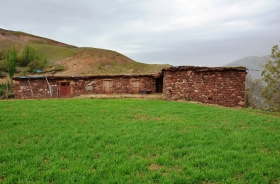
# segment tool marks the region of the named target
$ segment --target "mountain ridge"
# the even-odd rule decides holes
[[[222,66],[227,67],[231,67],[242,66],[247,68],[248,70],[248,76],[249,76],[254,79],[258,79],[262,78],[261,74],[264,68],[264,66],[267,62],[267,61],[271,59],[270,55],[266,55],[264,56],[247,56],[238,60],[231,62],[225,65]]]

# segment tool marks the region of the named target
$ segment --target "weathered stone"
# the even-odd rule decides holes
[[[245,104],[246,103],[242,101],[238,103],[240,106],[244,106]]]
[[[159,85],[156,78],[152,75],[127,76],[127,75],[106,76],[68,77],[50,76],[48,77],[49,85],[44,78],[17,78],[14,80],[15,92],[15,98],[41,98],[60,97],[60,84],[66,82],[70,84],[70,97],[78,96],[82,94],[105,94],[105,81],[110,81],[110,89],[109,93],[114,94],[128,94],[143,91],[148,91],[152,93],[156,93],[156,88],[162,86],[163,92],[166,96],[166,98],[178,99],[183,97],[195,101],[206,103],[216,104],[230,107],[245,106],[245,86],[246,68],[241,67],[237,68],[201,67],[173,67],[166,69],[164,69],[160,75],[163,77],[163,83]],[[139,81],[139,88],[135,86],[135,81]]]
[[[132,81],[139,81],[139,89],[138,94],[141,90],[144,91],[149,90],[150,93],[156,93],[156,79],[151,76],[142,76],[136,78],[132,76],[127,77],[123,77],[108,77],[104,78],[100,77],[89,77],[83,80],[75,79],[77,78],[71,79],[57,79],[54,77],[51,79],[47,79],[50,85],[52,90],[52,97],[55,98],[60,97],[60,89],[59,82],[69,82],[71,90],[70,91],[70,97],[74,97],[83,94],[104,94],[104,79],[111,79],[112,82],[111,91],[112,94],[131,94],[133,90],[132,89]],[[14,82],[15,90],[15,98],[25,99],[28,98],[51,98],[50,91],[48,84],[45,78],[40,78],[35,80],[32,78],[28,79],[24,78],[19,78],[15,84]],[[25,92],[22,91],[25,90]]]
[[[163,91],[165,94],[168,90],[171,95],[172,100],[174,95],[182,97],[183,96],[194,101],[209,103],[232,107],[236,107],[239,106],[243,107],[246,105],[240,102],[245,101],[245,84],[246,70],[242,70],[234,71],[234,68],[232,71],[228,70],[220,70],[214,71],[215,69],[207,71],[195,72],[191,69],[187,68],[186,70],[182,69],[178,69],[174,68],[176,69],[172,69],[172,76],[164,77],[164,84]],[[171,85],[171,81],[173,81],[176,80],[176,86]],[[195,69],[200,67],[192,67]],[[166,88],[168,85],[168,89]],[[184,86],[188,86],[187,88]],[[183,79],[184,80],[178,80]]]

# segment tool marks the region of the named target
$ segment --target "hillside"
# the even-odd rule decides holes
[[[148,64],[137,62],[119,53],[114,51],[96,48],[78,47],[70,45],[53,40],[25,33],[6,30],[0,28],[0,64],[5,60],[4,56],[7,49],[16,46],[20,51],[26,43],[35,48],[36,53],[42,53],[48,60],[48,65],[41,75],[87,75],[110,74],[117,74],[158,73],[161,69],[169,66],[170,65],[152,64]],[[16,75],[23,75],[28,74],[26,68],[17,67],[17,71]],[[57,71],[64,68],[66,70]]]
[[[233,67],[242,66],[247,68],[248,70],[248,76],[249,74],[251,78],[257,79],[261,78],[261,73],[263,69],[263,68],[266,63],[270,58],[270,56],[268,55],[266,56],[259,57],[257,56],[251,56],[245,57],[236,61],[235,61],[223,66]]]

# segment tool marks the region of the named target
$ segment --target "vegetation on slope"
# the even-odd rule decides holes
[[[20,52],[26,44],[27,44],[34,48],[37,53],[41,53],[47,58],[48,62],[48,66],[45,70],[45,72],[50,72],[55,70],[66,69],[63,71],[58,72],[54,75],[87,75],[110,74],[122,74],[145,73],[158,73],[161,69],[170,66],[168,65],[152,65],[141,63],[136,62],[129,58],[117,52],[103,49],[91,48],[80,48],[62,43],[52,40],[21,32],[17,32],[0,29],[0,71],[4,72],[5,64],[5,52],[10,48],[14,46],[17,47]],[[25,68],[21,68],[17,68],[18,72],[26,70]],[[51,73],[46,73],[43,75],[48,75]],[[19,73],[15,74],[18,75]]]
[[[1,101],[0,106],[1,111],[0,120],[0,182],[5,183],[141,183],[280,183],[279,167],[280,163],[279,150],[280,128],[279,117],[274,116],[247,109],[234,109],[188,103],[184,103],[156,100],[116,99],[105,100],[73,99],[65,100],[35,100]]]
[[[52,45],[44,43],[40,43],[31,41],[31,42],[28,43],[38,52],[41,53],[48,58],[49,64],[53,64],[62,59],[73,56],[77,53],[74,49],[70,48],[63,47],[59,46]]]

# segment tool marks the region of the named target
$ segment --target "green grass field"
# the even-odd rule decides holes
[[[263,112],[246,109],[233,109],[189,103],[175,102],[159,100],[123,99],[74,99],[58,100],[22,100],[0,101],[0,183],[280,183],[280,118]]]

